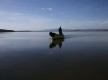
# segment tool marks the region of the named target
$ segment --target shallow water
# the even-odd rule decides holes
[[[45,80],[73,80],[97,80],[99,79],[104,80],[108,75],[108,32],[65,32],[65,38],[66,39],[62,40],[51,41],[49,36],[48,33],[49,32],[14,32],[10,33],[0,33],[0,80]]]

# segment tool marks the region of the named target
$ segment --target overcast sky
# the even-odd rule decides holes
[[[108,0],[0,0],[0,28],[8,29],[21,30],[35,30],[50,29],[54,29],[60,27],[58,26],[62,26],[62,28],[69,29],[83,29],[93,28],[91,29],[98,28],[107,28],[108,30]]]

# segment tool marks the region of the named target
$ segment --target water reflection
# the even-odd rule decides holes
[[[61,50],[62,47],[62,42],[64,42],[64,39],[54,40],[51,39],[50,42],[49,48],[51,49],[57,46],[58,45]]]

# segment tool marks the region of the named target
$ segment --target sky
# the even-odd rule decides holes
[[[35,30],[52,29],[59,28],[59,26],[62,26],[62,28],[67,29],[108,29],[108,0],[0,0],[0,30],[1,28],[4,29],[21,30]]]

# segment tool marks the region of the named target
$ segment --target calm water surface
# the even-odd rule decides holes
[[[108,32],[65,32],[65,38],[66,39],[62,40],[51,41],[48,32],[14,32],[12,33],[0,33],[0,80],[96,80],[100,79],[103,80],[107,79],[108,75]]]

